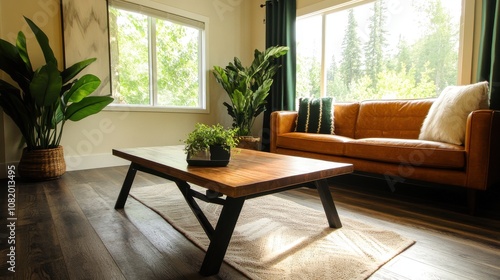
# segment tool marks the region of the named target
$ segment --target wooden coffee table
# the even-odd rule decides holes
[[[328,225],[333,228],[340,228],[342,225],[333,201],[326,179],[334,176],[351,173],[353,169],[352,164],[339,163],[263,152],[236,148],[231,151],[231,160],[227,167],[200,167],[188,166],[182,146],[165,146],[122,149],[113,149],[113,155],[132,161],[116,202],[115,209],[120,209],[124,207],[136,173],[140,171],[159,176],[175,182],[187,202],[209,238],[210,243],[199,273],[206,276],[218,273],[245,200],[304,186],[308,183],[314,183],[316,187],[327,217]],[[203,201],[223,205],[222,211],[215,228],[211,225],[194,199],[199,199]],[[188,183],[194,184],[206,188],[206,193],[201,193],[192,189]]]

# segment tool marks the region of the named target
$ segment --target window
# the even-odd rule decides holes
[[[462,77],[470,77],[470,68],[462,62],[471,60],[472,54],[463,51],[464,33],[461,29],[464,21],[462,4],[471,1],[457,0],[435,0],[425,1],[403,0],[396,1],[386,0],[353,1],[310,15],[305,15],[297,19],[297,97],[309,97],[332,96],[339,102],[359,101],[368,99],[417,98],[436,97],[446,86],[469,82]],[[468,19],[464,24],[473,24],[473,19]]]
[[[111,86],[116,105],[193,109],[206,109],[206,91],[204,53],[204,22],[152,8],[126,2],[109,0],[109,17],[111,76]]]

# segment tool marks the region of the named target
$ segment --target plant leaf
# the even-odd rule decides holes
[[[51,124],[52,128],[55,128],[60,122],[64,120],[64,115],[62,107],[62,102],[58,102],[58,105],[52,119],[52,123]]]
[[[49,43],[49,40],[45,33],[32,21],[26,17],[24,17],[34,34],[41,48],[45,58],[45,60],[47,64],[52,63],[56,65],[57,67],[57,59],[56,59],[52,50]]]
[[[46,122],[40,124],[44,127],[47,128],[54,129],[57,123],[54,123],[56,116],[57,112],[57,108],[60,107],[61,101],[60,99],[56,99],[54,103],[49,106],[46,106],[44,110],[42,115],[43,115],[42,119]]]
[[[89,95],[97,89],[101,83],[100,79],[94,75],[88,74],[83,76],[74,83],[72,85],[69,91],[65,94],[64,99],[65,103],[72,102],[76,103],[81,101],[81,100]]]
[[[18,127],[22,134],[25,139],[29,139],[30,123],[32,126],[32,122],[29,117],[29,113],[22,99],[21,100],[19,89],[16,88],[7,83],[0,79],[0,107],[2,107],[5,114],[9,116],[14,122]]]
[[[0,79],[0,97],[7,94],[14,94],[19,95],[20,92],[19,89],[6,82],[5,81]]]
[[[96,58],[91,58],[76,63],[71,66],[68,68],[62,71],[61,75],[63,79],[63,84],[65,84],[75,77],[78,74],[89,65],[95,61],[96,61]]]
[[[31,80],[34,71],[27,71],[26,67],[20,67],[20,65],[24,65],[17,48],[12,44],[0,38],[0,69],[4,71],[15,81],[17,82],[20,88],[24,91],[28,91],[29,87],[29,80]]]
[[[68,106],[65,113],[65,119],[67,120],[78,121],[93,114],[95,114],[99,112],[114,100],[112,97],[106,96],[90,96],[83,99],[79,103],[74,103]]]
[[[32,72],[33,70],[33,66],[32,68],[30,58],[28,55],[28,49],[26,46],[26,36],[24,36],[24,33],[19,31],[17,35],[17,39],[16,43],[17,49],[19,53],[19,57],[23,60],[27,70]]]
[[[35,72],[33,79],[30,85],[30,92],[35,101],[38,106],[49,106],[55,102],[60,96],[60,92],[62,87],[62,79],[59,72],[57,68],[52,62],[48,64],[43,66]]]
[[[29,56],[27,51],[26,38],[23,32],[19,32],[17,38],[16,44],[20,58],[22,59],[28,71],[32,71],[32,67]]]
[[[226,102],[223,102],[223,105],[226,106],[228,114],[233,118],[233,121],[236,117],[236,115],[235,114],[232,106]]]

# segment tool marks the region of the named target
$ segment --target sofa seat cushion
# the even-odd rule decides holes
[[[279,148],[283,148],[308,152],[341,156],[344,155],[344,144],[349,141],[352,141],[352,138],[336,135],[322,134],[318,134],[295,132],[288,133],[280,134],[277,138],[276,146]]]
[[[465,167],[465,150],[463,146],[439,142],[411,139],[379,138],[366,138],[349,141],[345,145],[345,155],[349,157],[385,162],[409,164],[416,166],[440,168],[455,168],[457,169]]]

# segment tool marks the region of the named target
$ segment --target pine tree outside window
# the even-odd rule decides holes
[[[473,5],[473,1],[465,0],[437,0],[423,1],[401,0],[397,1],[383,0],[375,1],[357,1],[347,2],[341,7],[333,7],[321,13],[312,15],[301,15],[297,21],[297,98],[308,97],[333,96],[337,102],[348,102],[372,99],[386,99],[401,98],[406,99],[435,97],[448,85],[470,83],[471,69],[469,64],[473,53],[464,51],[464,44],[470,44],[472,35],[464,32],[463,27],[474,23],[473,15],[465,15],[465,5]]]

